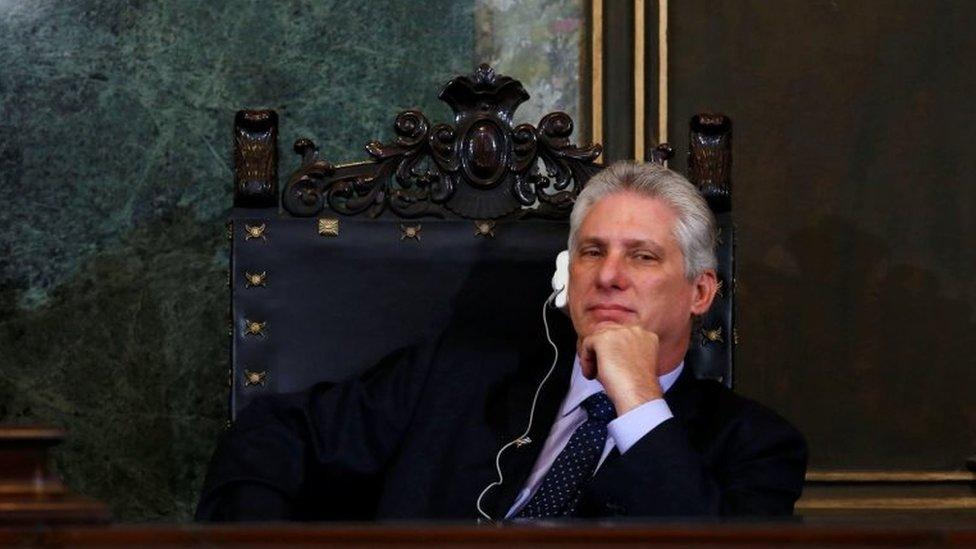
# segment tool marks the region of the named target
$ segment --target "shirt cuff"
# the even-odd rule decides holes
[[[620,416],[608,423],[608,434],[613,440],[618,451],[623,454],[648,433],[660,424],[674,416],[663,398],[658,398],[645,403]]]

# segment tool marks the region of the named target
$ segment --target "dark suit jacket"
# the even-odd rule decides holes
[[[553,360],[550,347],[517,348],[475,330],[444,335],[438,341],[394,353],[365,376],[347,383],[316,386],[306,392],[261,398],[248,407],[221,439],[213,458],[196,515],[198,520],[365,519],[475,519],[478,515],[474,504],[481,490],[495,479],[495,454],[501,446],[524,431],[534,390]],[[696,516],[789,514],[802,489],[807,451],[802,436],[775,413],[713,382],[696,380],[688,367],[665,396],[675,417],[656,427],[623,455],[613,451],[585,490],[579,510],[582,516]],[[563,334],[558,367],[541,393],[529,444],[510,448],[501,460],[506,482],[486,495],[483,507],[496,519],[504,516],[529,474],[567,390],[573,359],[573,334]]]

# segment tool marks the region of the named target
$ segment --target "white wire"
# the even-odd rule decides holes
[[[491,483],[483,489],[478,498],[476,504],[477,510],[482,517],[489,521],[495,520],[481,508],[482,498],[492,489],[503,484],[504,480],[500,462],[502,454],[512,445],[531,442],[527,435],[531,432],[537,400],[543,387],[553,372],[557,364],[559,354],[557,346],[551,338],[546,312],[547,307],[562,289],[554,291],[544,303],[542,310],[542,317],[547,341],[553,349],[554,353],[553,361],[548,371],[539,384],[533,398],[526,429],[520,436],[504,445],[496,454],[495,463],[498,480]]]

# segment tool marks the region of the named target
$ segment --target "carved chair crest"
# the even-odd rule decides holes
[[[375,218],[387,211],[401,218],[448,217],[492,220],[515,217],[565,218],[584,182],[601,167],[593,162],[603,152],[600,145],[581,147],[569,142],[574,126],[570,116],[562,112],[549,113],[535,126],[525,123],[513,126],[513,114],[529,96],[519,81],[496,73],[484,63],[472,75],[456,77],[446,84],[438,96],[454,111],[454,124],[432,124],[422,112],[409,109],[398,114],[394,123],[395,138],[386,144],[374,140],[365,146],[372,161],[338,167],[320,158],[317,146],[309,139],[298,139],[293,148],[302,158],[302,166],[290,176],[281,195],[283,209],[295,217],[313,217],[327,208],[345,215],[365,214]],[[249,191],[265,191],[261,187],[250,182]]]

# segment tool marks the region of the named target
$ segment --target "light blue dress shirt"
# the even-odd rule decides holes
[[[579,406],[589,396],[605,389],[597,379],[590,380],[583,377],[578,355],[574,362],[569,389],[560,407],[555,421],[526,483],[505,517],[512,517],[529,501],[557,457],[562,451],[577,428],[587,420],[587,412]],[[615,446],[622,455],[640,439],[661,423],[673,416],[670,409],[662,397],[645,403],[616,418],[608,424],[608,438],[598,464],[597,470]],[[658,378],[663,392],[670,388],[683,370],[683,361],[672,371]]]

